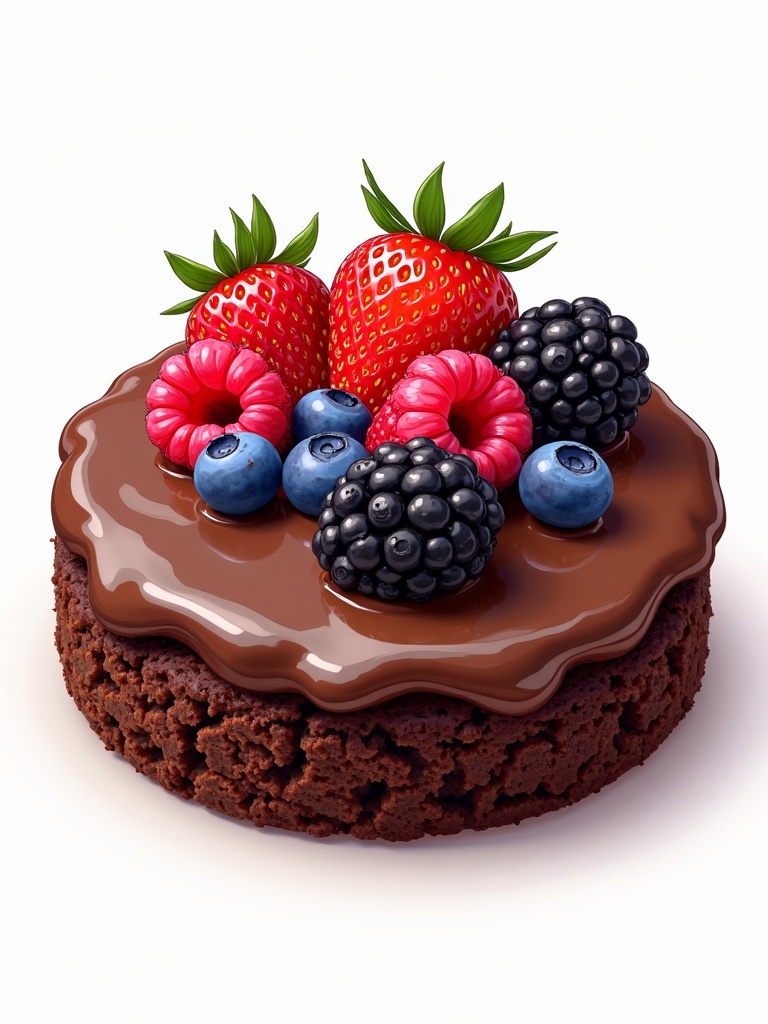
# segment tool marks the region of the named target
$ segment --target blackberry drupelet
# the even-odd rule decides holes
[[[639,407],[650,398],[651,385],[645,372],[649,362],[646,348],[637,341],[637,328],[626,316],[613,316],[608,306],[599,299],[585,296],[571,301],[556,299],[527,310],[500,333],[497,342],[487,353],[490,359],[518,384],[526,396],[534,425],[533,442],[535,447],[554,441],[571,440],[585,444],[596,450],[605,449],[635,424]]]
[[[418,437],[403,445],[388,442],[377,447],[370,457],[353,463],[325,499],[311,547],[319,562],[339,587],[390,601],[406,599],[420,603],[440,594],[456,591],[469,580],[480,576],[496,545],[496,534],[505,522],[496,487],[479,475],[473,459],[441,449],[431,438]]]

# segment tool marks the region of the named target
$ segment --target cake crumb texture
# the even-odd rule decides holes
[[[297,694],[265,695],[238,690],[218,677],[187,646],[168,639],[120,638],[98,624],[90,607],[86,564],[56,539],[54,572],[56,640],[69,693],[107,748],[124,756],[137,770],[176,794],[236,818],[322,837],[345,832],[358,838],[397,841],[511,824],[571,804],[596,791],[647,758],[691,708],[704,671],[710,614],[709,573],[676,585],[665,598],[644,640],[628,655],[571,670],[556,695],[541,709],[520,717],[507,717],[461,701],[430,694],[411,694],[368,709],[351,712],[327,712]]]

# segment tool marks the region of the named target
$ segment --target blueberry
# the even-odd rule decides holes
[[[348,470],[352,463],[369,458],[360,442],[344,434],[328,432],[314,435],[299,442],[289,453],[284,464],[282,481],[287,499],[300,511],[310,515],[319,515],[323,507],[323,500],[339,478]]]
[[[193,476],[195,487],[202,498],[214,510],[227,515],[244,515],[260,509],[274,497],[279,487],[282,468],[280,456],[275,447],[261,435],[247,432],[235,432],[222,435],[212,440],[197,459]]]
[[[519,477],[519,489],[522,502],[530,513],[549,525],[565,528],[578,528],[588,525],[598,519],[608,508],[613,494],[613,481],[607,465],[597,452],[586,446],[568,440],[545,445],[534,451],[524,464]]]
[[[363,443],[372,419],[370,412],[358,398],[342,390],[331,388],[317,390],[306,394],[299,400],[294,409],[291,430],[295,443],[318,433],[329,432],[342,433]]]

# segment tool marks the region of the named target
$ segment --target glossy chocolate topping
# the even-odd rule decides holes
[[[460,697],[499,713],[524,714],[545,704],[571,666],[624,654],[642,639],[665,593],[677,582],[708,570],[725,523],[714,449],[705,434],[656,387],[630,436],[605,456],[614,477],[614,500],[600,523],[583,531],[555,530],[537,522],[524,510],[514,487],[504,497],[507,522],[498,535],[497,549],[482,578],[460,592],[418,605],[392,605],[334,589],[309,550],[316,521],[297,512],[281,497],[256,515],[235,521],[212,513],[196,494],[190,474],[164,461],[145,432],[145,393],[164,361],[179,345],[120,375],[105,397],[77,413],[65,427],[60,444],[62,465],[54,486],[52,509],[56,531],[69,548],[87,559],[93,610],[106,627],[121,635],[162,635],[186,642],[223,678],[243,688],[267,692],[298,691],[328,710],[360,709],[405,692],[427,691]]]

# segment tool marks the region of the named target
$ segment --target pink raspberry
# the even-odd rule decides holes
[[[501,489],[516,480],[532,438],[532,424],[523,393],[514,380],[504,375],[485,355],[445,349],[435,355],[425,355],[414,360],[375,417],[366,437],[366,447],[370,452],[386,440],[403,444],[414,437],[428,436],[447,451],[464,453],[475,461],[481,474]]]
[[[187,352],[169,357],[163,364],[158,378],[151,384],[147,394],[148,415],[145,423],[150,440],[173,462],[192,469],[199,455],[213,438],[229,432],[244,431],[260,434],[281,451],[288,439],[293,404],[278,373],[270,369],[261,354],[225,341],[211,339],[195,343]]]

